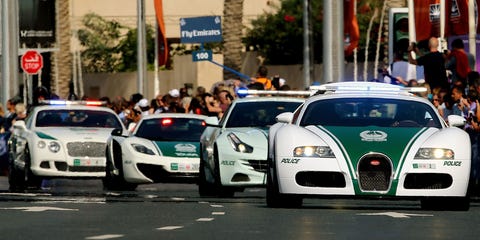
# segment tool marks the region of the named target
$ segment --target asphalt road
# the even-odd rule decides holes
[[[312,199],[305,199],[303,208],[295,209],[275,209],[267,208],[265,202],[265,191],[261,188],[248,189],[232,198],[202,198],[198,196],[196,184],[160,184],[142,185],[134,192],[114,192],[104,191],[100,180],[53,180],[46,182],[42,191],[14,193],[8,192],[8,183],[6,177],[0,177],[0,239],[206,239],[210,240],[221,239],[235,240],[256,239],[383,239],[477,239],[480,234],[480,200],[473,198],[470,210],[466,212],[444,211],[424,211],[420,209],[419,201],[395,200]]]

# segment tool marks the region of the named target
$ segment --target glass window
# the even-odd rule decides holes
[[[272,125],[276,123],[275,119],[278,114],[285,112],[294,112],[301,103],[302,102],[293,102],[271,101],[263,101],[259,102],[251,102],[237,103],[230,113],[226,127],[267,127]]]
[[[39,112],[36,117],[36,127],[84,127],[107,128],[121,128],[122,126],[118,119],[116,115],[112,113],[103,111],[87,110],[73,110],[63,109],[61,110],[44,110]]]
[[[154,119],[143,120],[138,128],[137,133],[136,131],[135,136],[155,141],[199,141],[200,137],[204,130],[206,126],[205,122],[200,119],[176,118],[158,118]]]
[[[383,127],[432,127],[441,128],[441,123],[434,111],[436,110],[424,103],[411,101],[379,98],[350,98],[346,99],[333,99],[323,100],[311,103],[307,108],[300,123],[301,126],[314,125],[339,126],[369,126],[371,125]]]

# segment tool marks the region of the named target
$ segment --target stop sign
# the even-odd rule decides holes
[[[36,51],[32,50],[29,50],[25,52],[25,53],[21,58],[21,66],[24,72],[28,74],[38,74],[38,73],[43,66],[43,58],[41,54]]]

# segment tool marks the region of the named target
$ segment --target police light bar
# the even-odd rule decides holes
[[[61,100],[41,100],[40,102],[41,104],[50,105],[77,105],[96,106],[105,106],[107,102],[103,101],[97,101],[83,100],[79,101]]]
[[[248,95],[267,96],[306,96],[306,97],[310,96],[314,94],[314,92],[310,91],[306,91],[286,90],[265,90],[245,89],[240,89],[238,90],[237,91],[237,95],[240,97],[244,97]]]
[[[404,87],[385,83],[365,82],[340,82],[338,83],[333,83],[316,86],[311,86],[308,88],[312,91],[337,92],[337,91],[348,92],[360,91],[365,92],[388,92],[407,93],[405,92],[415,93],[426,92],[428,89],[425,87]]]

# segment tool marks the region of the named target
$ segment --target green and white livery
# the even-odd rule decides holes
[[[467,195],[471,161],[471,148],[469,136],[464,130],[456,127],[465,124],[465,118],[458,116],[449,116],[449,126],[440,116],[432,104],[426,99],[413,95],[403,88],[387,84],[359,82],[345,82],[324,85],[324,94],[313,96],[306,100],[305,104],[294,113],[284,113],[276,117],[278,123],[270,128],[269,137],[269,166],[267,186],[267,205],[271,207],[300,206],[304,197],[326,196],[377,197],[411,197],[421,199],[423,208],[456,209],[465,210],[469,208],[469,199]]]
[[[73,179],[86,178],[95,178],[99,179],[105,177],[105,168],[106,164],[105,153],[106,143],[113,129],[122,129],[123,126],[119,117],[114,111],[106,107],[98,106],[102,103],[93,101],[85,102],[54,100],[47,102],[51,105],[35,106],[25,120],[18,120],[14,123],[12,136],[9,141],[9,177],[10,191],[22,191],[26,189],[39,189],[43,179],[58,178],[69,178]]]
[[[134,190],[138,184],[161,182],[195,182],[198,176],[199,169],[200,149],[199,145],[200,136],[206,128],[206,123],[216,124],[219,120],[215,117],[208,117],[203,115],[179,113],[163,113],[143,116],[131,133],[118,130],[112,132],[112,136],[108,141],[106,154],[107,162],[106,175],[103,181],[105,189],[116,190]]]

